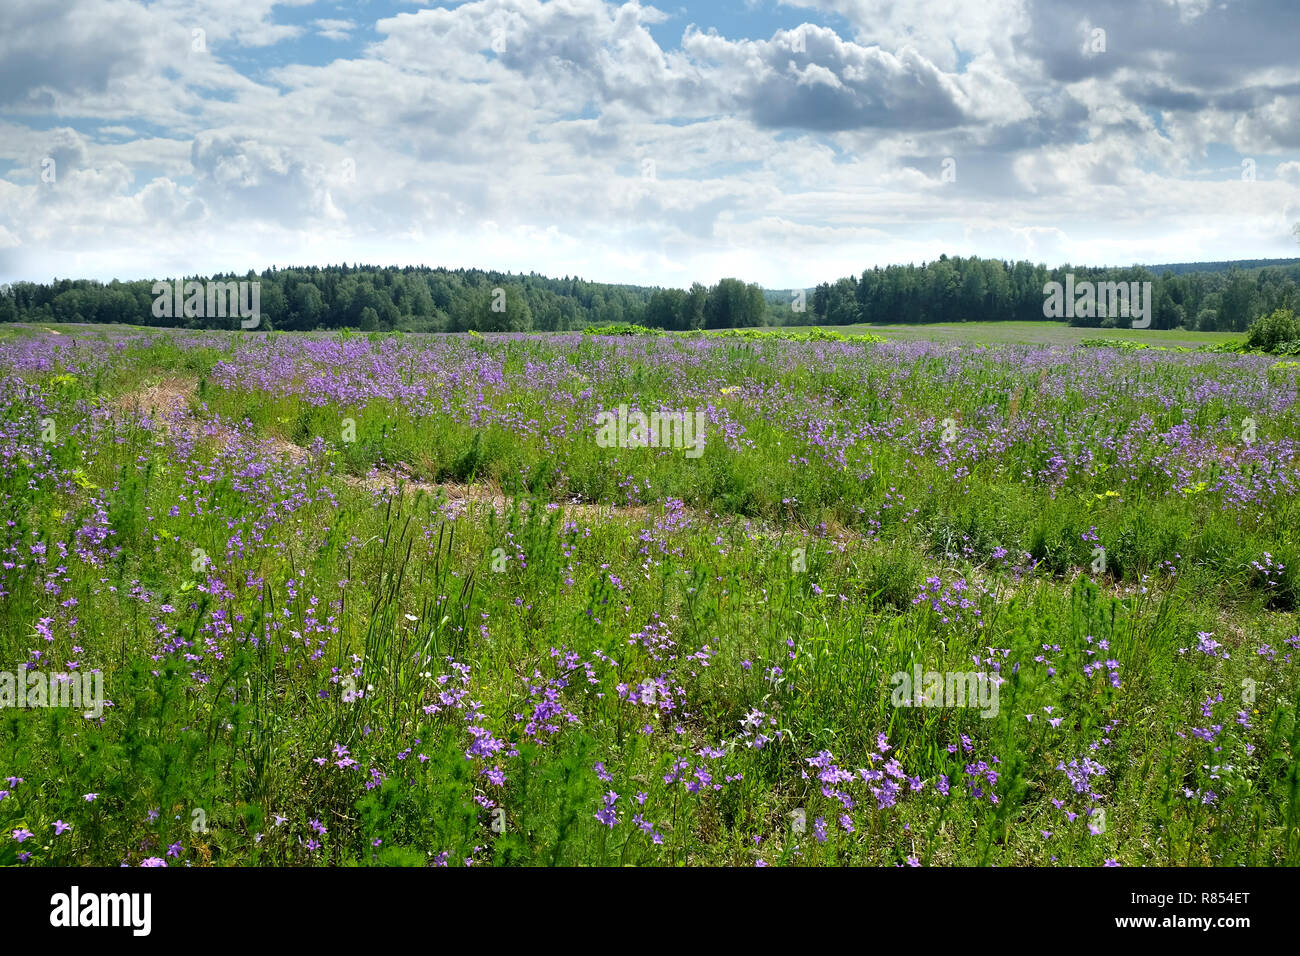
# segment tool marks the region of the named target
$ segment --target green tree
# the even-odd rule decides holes
[[[325,300],[319,288],[313,282],[301,282],[294,287],[290,297],[291,307],[291,317],[288,324],[280,326],[285,328],[307,330],[316,328],[326,314]]]
[[[1271,351],[1280,344],[1300,339],[1300,325],[1291,309],[1278,309],[1271,313],[1258,317],[1250,326],[1247,332],[1247,346],[1252,349],[1263,351]]]
[[[475,293],[469,315],[468,329],[481,332],[507,332],[528,331],[532,326],[532,314],[526,299],[519,287],[513,284],[501,286],[481,286]]]
[[[677,289],[659,289],[652,295],[646,309],[645,324],[650,327],[672,330],[685,329],[687,292]]]

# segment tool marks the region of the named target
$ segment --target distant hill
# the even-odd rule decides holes
[[[1138,264],[1159,276],[1167,272],[1177,275],[1200,272],[1205,273],[1227,272],[1234,268],[1246,270],[1275,267],[1286,267],[1300,265],[1300,257],[1290,259],[1263,259],[1162,264],[1152,265]]]
[[[1177,276],[1199,273],[1223,273],[1235,269],[1246,271],[1268,268],[1286,268],[1300,266],[1300,258],[1278,258],[1274,259],[1261,259],[1153,264],[1134,263],[1130,266],[1099,267],[1079,266],[1080,271],[1097,270],[1144,269],[1158,277],[1168,273]],[[788,305],[796,289],[767,289],[763,290],[766,301],[775,305]],[[815,287],[810,286],[805,291],[810,297]]]

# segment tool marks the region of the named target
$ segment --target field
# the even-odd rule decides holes
[[[0,645],[10,705],[0,709],[0,865],[1249,865],[1300,864],[1297,577],[1298,365],[1264,356],[1079,347],[1064,326],[1037,344],[1010,344],[1028,328],[923,328],[882,343],[562,334],[473,336],[231,334],[62,326],[9,330],[0,340]],[[16,681],[54,689],[98,672],[103,706],[14,705]],[[638,446],[635,409],[684,415]],[[1167,333],[1155,341],[1196,345],[1216,337]],[[632,432],[605,428],[623,405]]]
[[[939,323],[914,325],[877,325],[863,324],[829,327],[842,334],[850,335],[869,333],[883,336],[892,341],[925,341],[987,345],[1012,344],[1075,346],[1086,339],[1107,339],[1138,342],[1170,348],[1220,344],[1241,339],[1241,334],[1226,332],[1114,328],[1108,329],[1076,327],[1063,323],[1040,321],[1004,321],[992,322]]]

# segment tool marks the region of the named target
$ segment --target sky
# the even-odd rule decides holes
[[[732,0],[651,5],[590,0],[477,0],[461,3],[234,0],[1,0],[0,5],[0,282],[59,278],[136,279],[333,263],[470,267],[679,288],[730,276],[776,288],[805,287],[886,264],[929,261],[943,253],[1090,266],[1300,256],[1293,227],[1300,219],[1300,5],[1292,0]]]

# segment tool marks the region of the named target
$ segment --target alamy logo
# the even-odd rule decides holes
[[[966,707],[978,708],[982,717],[995,717],[999,711],[999,686],[1002,680],[999,676],[981,672],[926,672],[922,674],[920,664],[915,664],[913,673],[899,672],[892,675],[890,682],[894,687],[891,701],[894,707]]]
[[[629,448],[644,447],[684,449],[686,458],[697,458],[702,455],[705,445],[704,411],[654,411],[648,416],[638,409],[629,411],[627,404],[621,404],[616,411],[602,411],[596,416],[598,446],[604,448]]]
[[[240,328],[247,330],[256,329],[260,323],[260,281],[199,281],[173,282],[162,280],[154,284],[151,291],[155,297],[152,308],[153,316],[159,318],[211,318],[240,317]]]
[[[73,885],[69,893],[56,893],[51,898],[50,924],[54,927],[130,927],[134,936],[148,936],[151,931],[151,893],[81,893],[78,886]]]
[[[86,718],[98,718],[102,713],[104,705],[102,672],[97,670],[56,673],[21,669],[16,672],[0,671],[0,709],[15,707],[20,709],[60,707],[82,709]]]
[[[1152,282],[1076,282],[1073,273],[1068,273],[1064,284],[1054,281],[1046,283],[1043,288],[1044,296],[1043,315],[1047,318],[1081,318],[1132,317],[1131,327],[1137,329],[1150,328],[1152,319]]]

